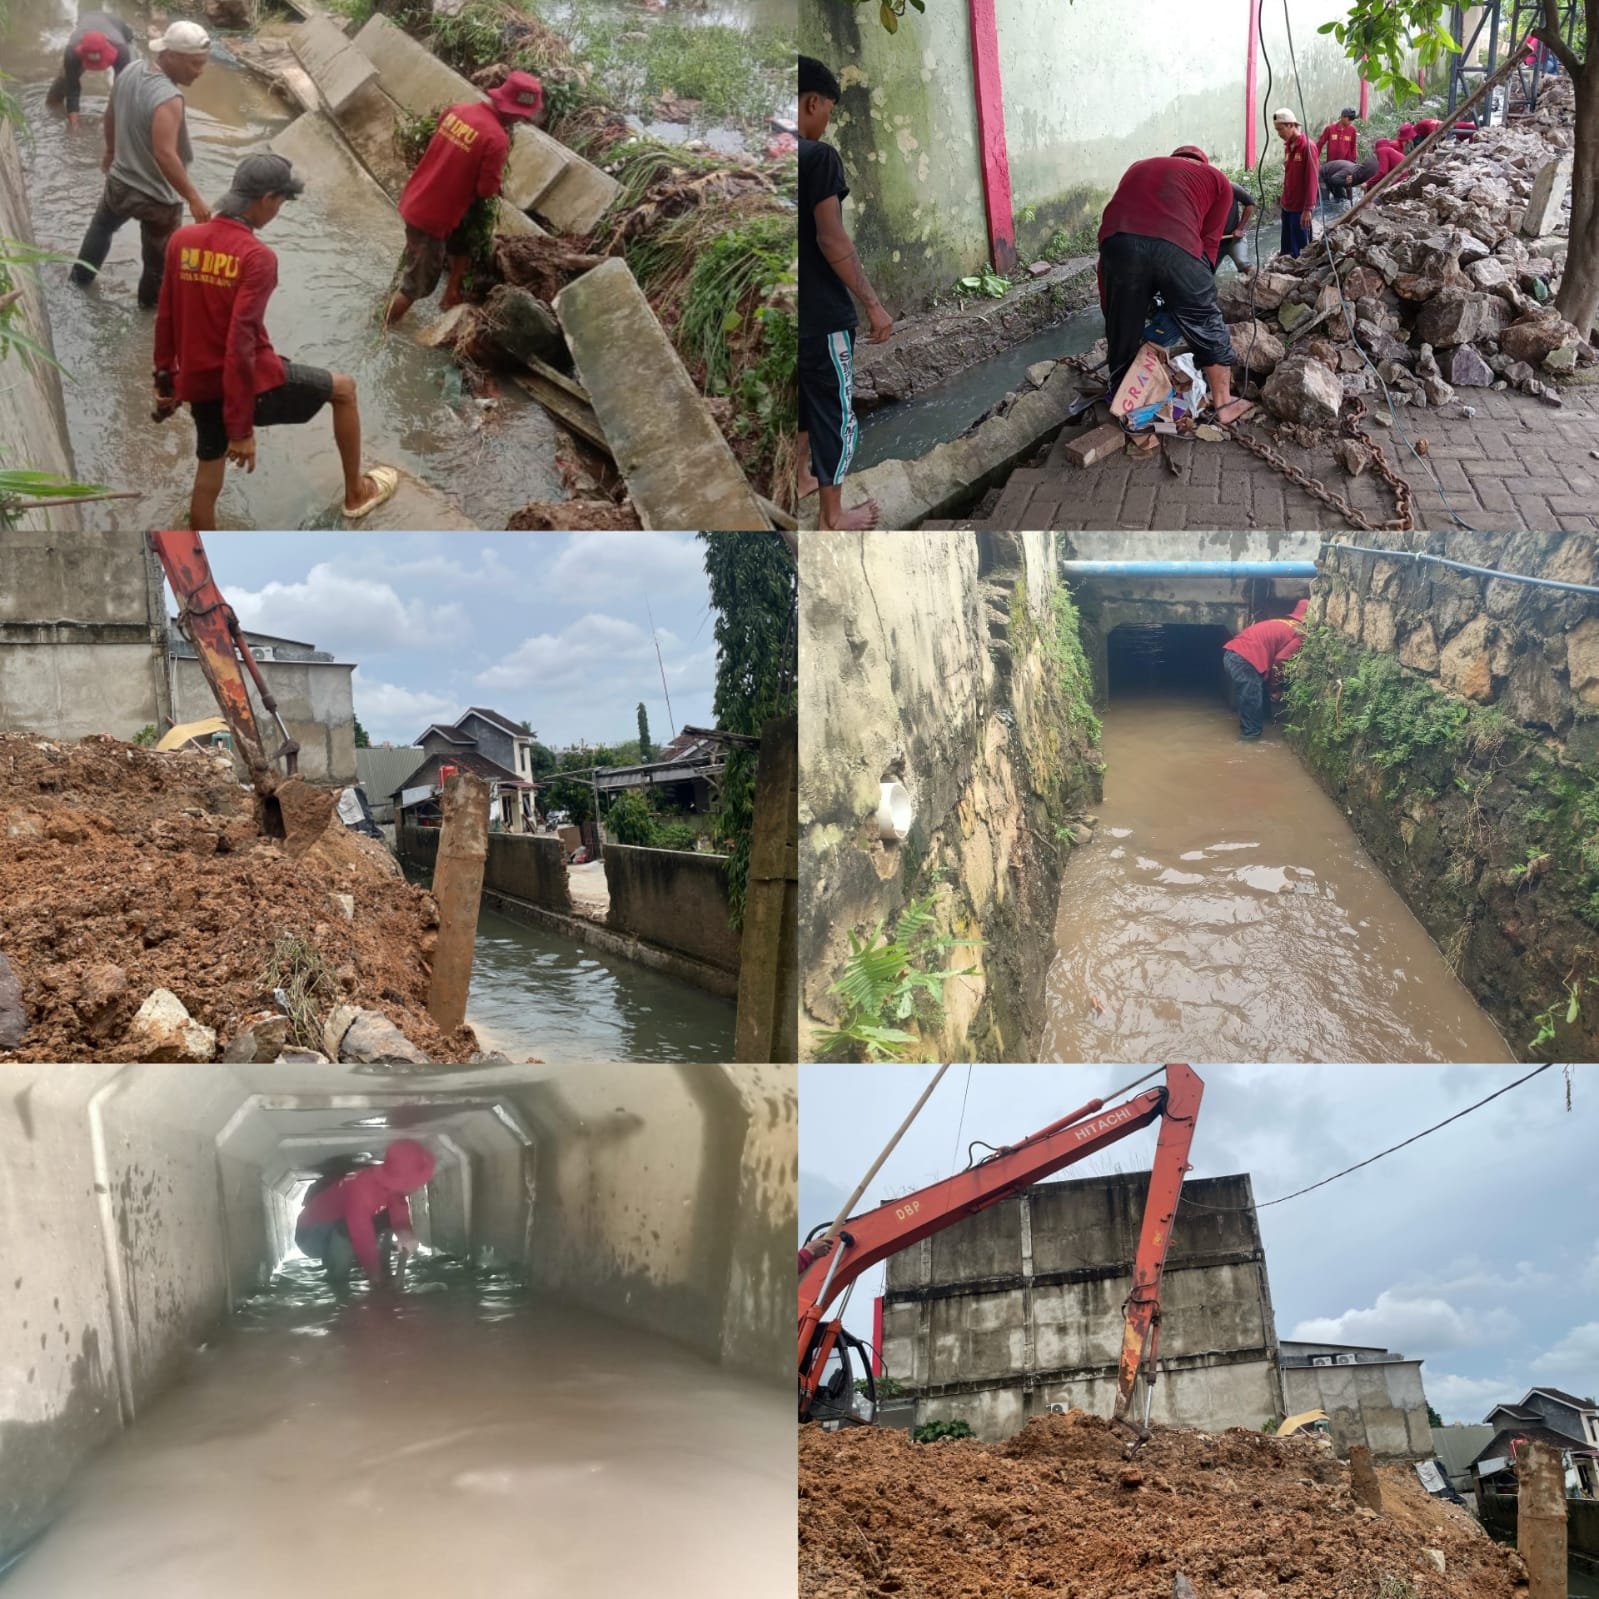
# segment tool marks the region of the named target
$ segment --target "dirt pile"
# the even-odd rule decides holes
[[[199,1026],[215,1030],[218,1052],[226,1049],[248,1018],[274,1010],[273,984],[266,975],[275,947],[293,938],[327,976],[319,1011],[340,1004],[378,1011],[433,1060],[466,1060],[478,1046],[467,1029],[447,1039],[428,1020],[426,1001],[437,915],[431,896],[407,884],[386,848],[332,822],[310,846],[291,854],[284,841],[260,836],[252,792],[236,781],[228,758],[207,753],[159,753],[101,736],[66,745],[23,734],[0,734],[0,949],[19,982],[26,1029],[11,1059],[132,1061],[142,1055],[134,1020],[158,990],[169,990]]]
[[[1252,277],[1231,277],[1218,288],[1239,365],[1260,381],[1267,411],[1287,424],[1327,428],[1351,398],[1388,392],[1396,404],[1468,415],[1472,388],[1512,389],[1560,404],[1553,378],[1599,360],[1583,333],[1562,318],[1552,303],[1564,262],[1566,239],[1552,237],[1562,218],[1558,200],[1548,204],[1539,235],[1528,239],[1522,230],[1551,163],[1571,152],[1569,85],[1558,81],[1548,87],[1537,119],[1480,132],[1474,140],[1441,143],[1418,166],[1377,190],[1376,198],[1346,224],[1329,229],[1295,260],[1279,255]]]
[[[1075,1412],[1038,1419],[1003,1446],[960,1440],[917,1446],[902,1432],[865,1428],[826,1434],[813,1425],[800,1431],[800,1593],[803,1599],[1001,1599],[1050,1594],[1067,1599],[1165,1599],[1183,1574],[1199,1599],[1371,1599],[1386,1594],[1415,1599],[1515,1599],[1519,1557],[1491,1541],[1464,1510],[1431,1500],[1406,1467],[1379,1468],[1384,1508],[1379,1516],[1351,1498],[1348,1469],[1322,1444],[1234,1429],[1218,1435],[1161,1427],[1129,1463],[1123,1440],[1104,1419]]]

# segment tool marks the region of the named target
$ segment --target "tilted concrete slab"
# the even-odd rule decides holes
[[[586,161],[574,158],[567,165],[552,187],[530,206],[559,233],[578,236],[590,234],[621,191],[619,182]]]
[[[397,263],[404,244],[404,228],[389,198],[348,147],[332,121],[321,111],[300,115],[270,141],[270,149],[289,160],[318,203],[331,214],[350,220],[353,232],[357,227],[373,250],[392,255]]]
[[[337,113],[363,88],[377,77],[378,69],[329,17],[319,14],[296,28],[290,37],[290,46],[301,65],[311,77],[330,109]]]
[[[583,384],[645,529],[762,530],[771,526],[730,449],[625,262],[614,258],[576,279],[558,295],[554,304]]]

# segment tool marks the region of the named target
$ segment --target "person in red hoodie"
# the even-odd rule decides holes
[[[296,1225],[296,1243],[304,1254],[321,1262],[331,1277],[342,1281],[357,1264],[375,1286],[383,1276],[383,1245],[391,1233],[400,1249],[411,1254],[417,1247],[407,1196],[425,1187],[435,1173],[436,1163],[432,1153],[416,1140],[401,1138],[390,1144],[380,1165],[367,1165],[318,1181],[309,1191]]]
[[[361,427],[354,380],[349,375],[283,361],[273,349],[264,324],[265,309],[277,282],[276,254],[255,236],[304,186],[286,159],[272,153],[245,157],[208,221],[179,229],[170,239],[157,313],[155,347],[156,420],[164,420],[187,401],[196,427],[197,468],[190,504],[190,528],[196,532],[214,529],[216,504],[229,462],[254,472],[256,427],[307,422],[329,403],[344,476],[344,516],[358,520],[393,495],[399,477],[392,467],[361,468]]]
[[[1269,618],[1247,627],[1223,647],[1223,666],[1235,691],[1241,738],[1248,740],[1260,739],[1269,712],[1268,685],[1273,672],[1300,650],[1303,643],[1303,622],[1310,602],[1301,599],[1288,618]]]
[[[462,281],[469,263],[468,244],[460,230],[473,201],[498,195],[510,147],[510,133],[517,122],[537,119],[543,107],[542,85],[534,75],[519,70],[510,72],[503,83],[489,92],[487,100],[450,105],[440,113],[436,130],[401,196],[398,209],[405,225],[406,247],[400,270],[400,282],[387,307],[384,325],[391,326],[404,316],[415,301],[430,296],[449,261],[449,277],[440,307],[447,309],[460,302]]]
[[[1355,124],[1359,114],[1355,108],[1344,107],[1337,121],[1329,123],[1316,141],[1319,158],[1323,163],[1337,161],[1358,162],[1358,132]]]
[[[1281,200],[1281,252],[1296,258],[1312,239],[1312,221],[1318,198],[1319,168],[1313,144],[1300,130],[1297,118],[1290,109],[1282,108],[1273,113],[1274,126],[1284,144],[1284,173]]]
[[[1391,140],[1383,139],[1376,142],[1374,149],[1378,162],[1377,182],[1383,181],[1395,167],[1400,165],[1404,158],[1404,153],[1399,144]]]
[[[1416,125],[1410,121],[1400,125],[1396,132],[1394,139],[1402,153],[1407,151],[1410,145],[1415,139],[1417,135]]]

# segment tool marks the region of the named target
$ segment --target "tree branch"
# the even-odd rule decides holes
[[[1543,21],[1533,32],[1533,37],[1546,46],[1570,75],[1575,83],[1580,81],[1584,70],[1584,63],[1560,36],[1560,0],[1543,0]]]

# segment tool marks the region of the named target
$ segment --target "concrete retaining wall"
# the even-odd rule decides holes
[[[1055,841],[1060,822],[1097,793],[1097,754],[1074,728],[1049,645],[1057,586],[1055,535],[930,532],[886,537],[845,533],[810,534],[801,546],[800,962],[805,1029],[812,1039],[839,1014],[831,988],[848,956],[850,932],[868,933],[918,897],[934,895],[941,925],[983,946],[960,949],[949,964],[977,970],[945,985],[945,1025],[927,1045],[942,1058],[974,1048],[981,1058],[1027,1059],[1041,1019],[1043,964],[1056,909],[1063,844]],[[912,796],[916,817],[904,842],[884,842],[872,827],[883,781],[898,781]]]
[[[1051,0],[999,0],[995,8],[1006,139],[1019,251],[1024,262],[1033,258],[1054,229],[1094,221],[1129,163],[1195,141],[1227,165],[1243,164],[1250,0],[1216,0],[1200,8],[1177,0],[1153,0],[1135,10],[1059,6]],[[959,7],[934,7],[906,16],[893,37],[881,29],[875,8],[840,0],[823,0],[801,12],[800,48],[830,64],[845,88],[828,136],[840,149],[851,191],[844,217],[876,286],[896,315],[949,290],[957,278],[977,271],[989,257],[968,23]],[[1316,132],[1346,103],[1359,104],[1357,70],[1317,27],[1344,14],[1335,0],[1290,0],[1289,9],[1307,112]],[[1281,8],[1267,6],[1263,44],[1281,79],[1290,55]]]
[[[1376,1459],[1397,1460],[1431,1458],[1434,1451],[1419,1361],[1387,1361],[1325,1367],[1285,1367],[1282,1372],[1285,1408],[1291,1415],[1320,1407],[1328,1413],[1335,1449],[1345,1458],[1352,1445],[1366,1445]]]
[[[1538,1049],[1557,1059],[1590,1059],[1599,1048],[1599,598],[1333,546],[1315,588],[1310,620],[1332,630],[1310,635],[1289,720],[1308,765],[1349,814],[1360,836],[1518,1054],[1528,1053],[1547,1015],[1556,1030]],[[1599,585],[1599,541],[1589,534],[1453,534],[1361,536],[1361,544],[1436,555],[1521,575]],[[1563,1020],[1574,988],[1579,1007],[1575,1023]]]
[[[73,478],[74,466],[59,373],[45,361],[30,355],[13,354],[5,361],[0,388],[0,466],[45,471]],[[0,118],[0,237],[30,245],[36,242],[26,196],[16,128]],[[19,308],[12,314],[12,324],[46,350],[54,352],[49,320],[38,272],[45,269],[14,268],[12,286],[23,290]],[[67,503],[53,509],[23,513],[19,525],[33,529],[76,530],[83,528],[83,510]],[[112,504],[95,506],[99,525],[107,525]]]
[[[1006,1438],[1054,1403],[1104,1413],[1114,1404],[1126,1298],[1149,1179],[1147,1172],[1044,1185],[978,1214],[889,1259],[884,1300],[884,1355],[887,1372],[917,1394],[917,1421],[964,1418],[984,1439]],[[1239,1176],[1189,1182],[1184,1190],[1197,1204],[1178,1212],[1162,1287],[1161,1379],[1155,1386],[1153,1416],[1158,1421],[1213,1430],[1236,1425],[1256,1427],[1281,1412],[1275,1327],[1249,1179]]]
[[[740,941],[730,924],[726,858],[722,856],[606,844],[603,855],[610,900],[608,926],[733,973],[739,968]]]
[[[1599,1562],[1599,1503],[1567,1499],[1567,1529],[1569,1554],[1583,1556],[1588,1562]],[[1481,1493],[1478,1497],[1481,1516],[1485,1525],[1513,1537],[1516,1531],[1518,1502],[1516,1496]]]
[[[53,738],[75,739],[99,732],[129,740],[145,726],[159,725],[167,712],[165,607],[159,577],[140,533],[98,532],[51,533],[22,530],[4,533],[0,587],[0,728],[37,732]]]
[[[796,1093],[793,1068],[590,1064],[553,1074],[520,1067],[450,1073],[447,1083],[367,1076],[353,1069],[217,1067],[202,1074],[181,1066],[15,1068],[0,1104],[0,1216],[5,1217],[7,1314],[0,1322],[0,1565],[48,1522],[75,1469],[186,1372],[202,1345],[224,1334],[233,1300],[265,1280],[292,1239],[294,1183],[330,1152],[383,1147],[389,1135],[358,1130],[363,1111],[405,1109],[407,1131],[433,1146],[441,1168],[415,1212],[420,1235],[438,1247],[495,1253],[545,1289],[680,1340],[706,1357],[782,1384],[791,1382],[792,1310],[774,1286],[792,1275]]]

